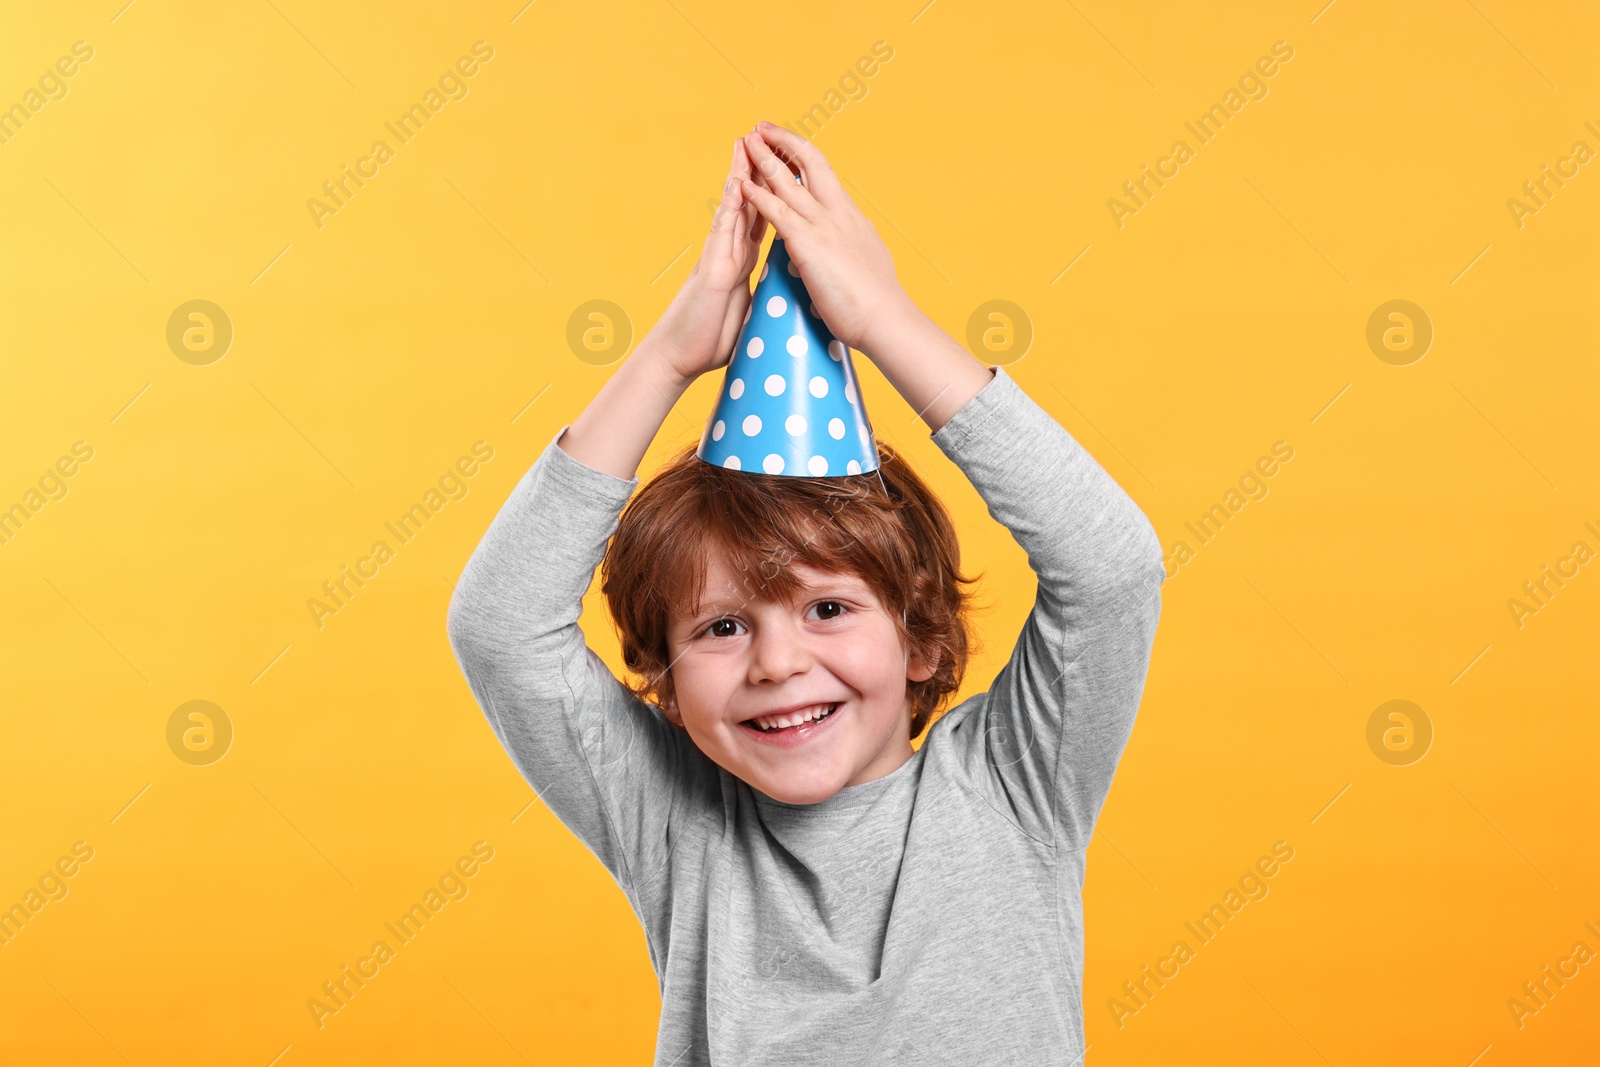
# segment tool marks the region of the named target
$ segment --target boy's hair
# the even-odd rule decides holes
[[[958,690],[970,655],[979,646],[968,622],[974,595],[961,587],[978,582],[959,573],[959,542],[946,508],[899,454],[880,444],[878,472],[826,478],[774,475],[726,469],[699,459],[692,444],[674,455],[626,505],[601,565],[602,591],[619,632],[624,664],[643,680],[625,683],[640,700],[666,706],[675,698],[668,645],[669,619],[696,611],[712,549],[716,549],[737,578],[737,594],[752,600],[787,601],[801,592],[800,578],[788,568],[794,561],[825,572],[851,574],[871,586],[911,651],[935,666],[932,678],[907,684],[912,706],[910,738],[918,738],[947,697]]]

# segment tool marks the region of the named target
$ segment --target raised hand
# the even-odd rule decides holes
[[[848,196],[823,154],[808,140],[765,121],[742,139],[760,179],[743,178],[743,194],[782,238],[821,317],[836,337],[861,351],[871,325],[912,303],[897,279],[891,254],[874,228]],[[804,184],[794,181],[797,171]]]
[[[688,381],[728,363],[751,298],[748,284],[768,224],[743,195],[743,183],[752,176],[751,162],[743,138],[735,141],[733,158],[724,191],[698,263],[640,347],[648,342],[680,377]]]

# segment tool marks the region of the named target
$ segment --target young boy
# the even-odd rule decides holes
[[[700,262],[661,320],[573,424],[562,428],[515,488],[469,561],[449,608],[448,633],[469,684],[503,746],[542,799],[617,879],[643,924],[662,994],[656,1065],[1079,1064],[1085,1051],[1081,1002],[1084,854],[1141,699],[1165,578],[1159,539],[1138,507],[1080,445],[1000,368],[983,365],[922,314],[897,282],[890,254],[813,144],[765,122],[737,143],[723,202]],[[1010,657],[991,687],[937,718],[914,750],[937,702],[957,689],[968,650],[956,539],[946,511],[896,455],[873,473],[815,479],[730,470],[681,452],[618,519],[639,481],[634,472],[673,405],[696,376],[726,365],[751,299],[748,283],[768,223],[776,229],[827,327],[877,365],[1027,553],[1038,595]],[[578,623],[582,598],[601,559],[627,666],[646,680],[625,686],[586,645]]]

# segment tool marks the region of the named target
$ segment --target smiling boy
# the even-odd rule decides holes
[[[1160,608],[1162,546],[1136,503],[1001,367],[985,367],[922,313],[897,282],[890,254],[814,145],[765,123],[737,142],[722,206],[696,268],[661,320],[573,423],[560,429],[503,505],[465,569],[449,608],[448,633],[467,680],[502,745],[551,810],[591,849],[621,886],[642,922],[662,993],[657,1065],[1080,1064],[1085,1049],[1081,1004],[1084,854],[1138,709]],[[683,451],[634,496],[637,467],[675,402],[699,375],[726,366],[751,302],[748,283],[768,224],[774,226],[830,332],[874,361],[1026,552],[1039,590],[1011,656],[988,690],[933,718],[959,686],[969,652],[966,591],[954,529],[941,503],[899,455],[884,455],[876,473],[814,479],[728,470]],[[583,595],[602,560],[604,590],[634,682],[623,684],[586,644],[578,623]]]
[[[924,680],[933,673],[921,663],[911,665],[894,623],[863,579],[796,566],[812,609],[829,617],[812,622],[793,604],[755,601],[742,591],[719,560],[711,567],[708,589],[724,593],[693,613],[674,619],[667,638],[677,699],[664,710],[669,721],[684,727],[698,749],[725,770],[769,796],[802,805],[823,801],[844,787],[879,778],[905,763],[913,754],[906,682]],[[811,669],[808,684],[773,684]]]

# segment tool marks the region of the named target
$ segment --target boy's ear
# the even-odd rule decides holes
[[[933,655],[933,663],[925,663],[921,655],[914,651],[907,658],[907,680],[913,682],[922,682],[928,680],[934,675],[938,660],[937,654]]]
[[[662,708],[664,716],[674,725],[679,727],[683,727],[681,712],[678,710],[675,699],[668,701]]]

